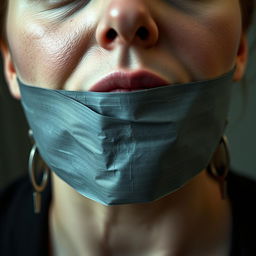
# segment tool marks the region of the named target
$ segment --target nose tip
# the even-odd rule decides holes
[[[104,11],[104,15],[102,16],[97,28],[96,33],[96,39],[101,46],[106,49],[111,49],[117,44],[123,44],[128,45],[135,44],[144,47],[150,47],[156,43],[158,39],[158,29],[156,23],[151,14],[148,8],[145,3],[141,0],[113,0],[106,8]]]

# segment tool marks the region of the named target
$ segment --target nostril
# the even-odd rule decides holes
[[[144,27],[140,27],[137,32],[137,33],[140,37],[142,40],[146,40],[149,36],[149,34],[148,30]]]
[[[136,35],[140,37],[141,41],[142,39],[143,41],[148,39],[149,35],[149,31],[144,27],[140,27],[137,31]],[[114,40],[117,36],[117,32],[112,28],[110,28],[106,34],[106,39],[110,41]]]
[[[112,40],[116,38],[117,34],[115,30],[114,29],[110,29],[107,33],[107,35],[106,35],[108,40]]]

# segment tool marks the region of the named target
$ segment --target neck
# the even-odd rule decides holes
[[[208,256],[210,250],[221,256],[220,251],[228,250],[227,242],[229,241],[231,225],[230,216],[229,201],[221,199],[218,184],[209,177],[205,171],[203,171],[181,189],[163,198],[150,203],[109,206],[105,206],[84,197],[79,194],[53,174],[53,200],[50,215],[50,226],[54,255],[95,255],[99,256],[116,255],[167,255],[194,255],[199,255],[197,250],[205,251]]]

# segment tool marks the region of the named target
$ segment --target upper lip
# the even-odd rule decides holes
[[[102,79],[92,86],[91,85],[90,91],[101,92],[109,92],[113,90],[124,89],[129,91],[130,90],[136,90],[147,89],[161,86],[169,84],[169,82],[163,78],[155,74],[145,70],[138,70],[136,71],[130,72],[122,71],[114,72],[108,75]]]

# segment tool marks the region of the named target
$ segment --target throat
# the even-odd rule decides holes
[[[125,205],[105,206],[83,197],[78,194],[61,181],[53,179],[54,183],[54,197],[50,215],[50,225],[52,245],[54,256],[77,255],[113,256],[118,255],[126,256],[137,255],[145,256],[180,255],[193,255],[186,252],[202,250],[206,252],[228,246],[231,226],[229,205],[227,201],[222,200],[218,192],[218,186],[205,178],[203,173],[194,180],[178,191],[161,199],[150,203]],[[72,202],[72,206],[67,204],[67,202]]]

